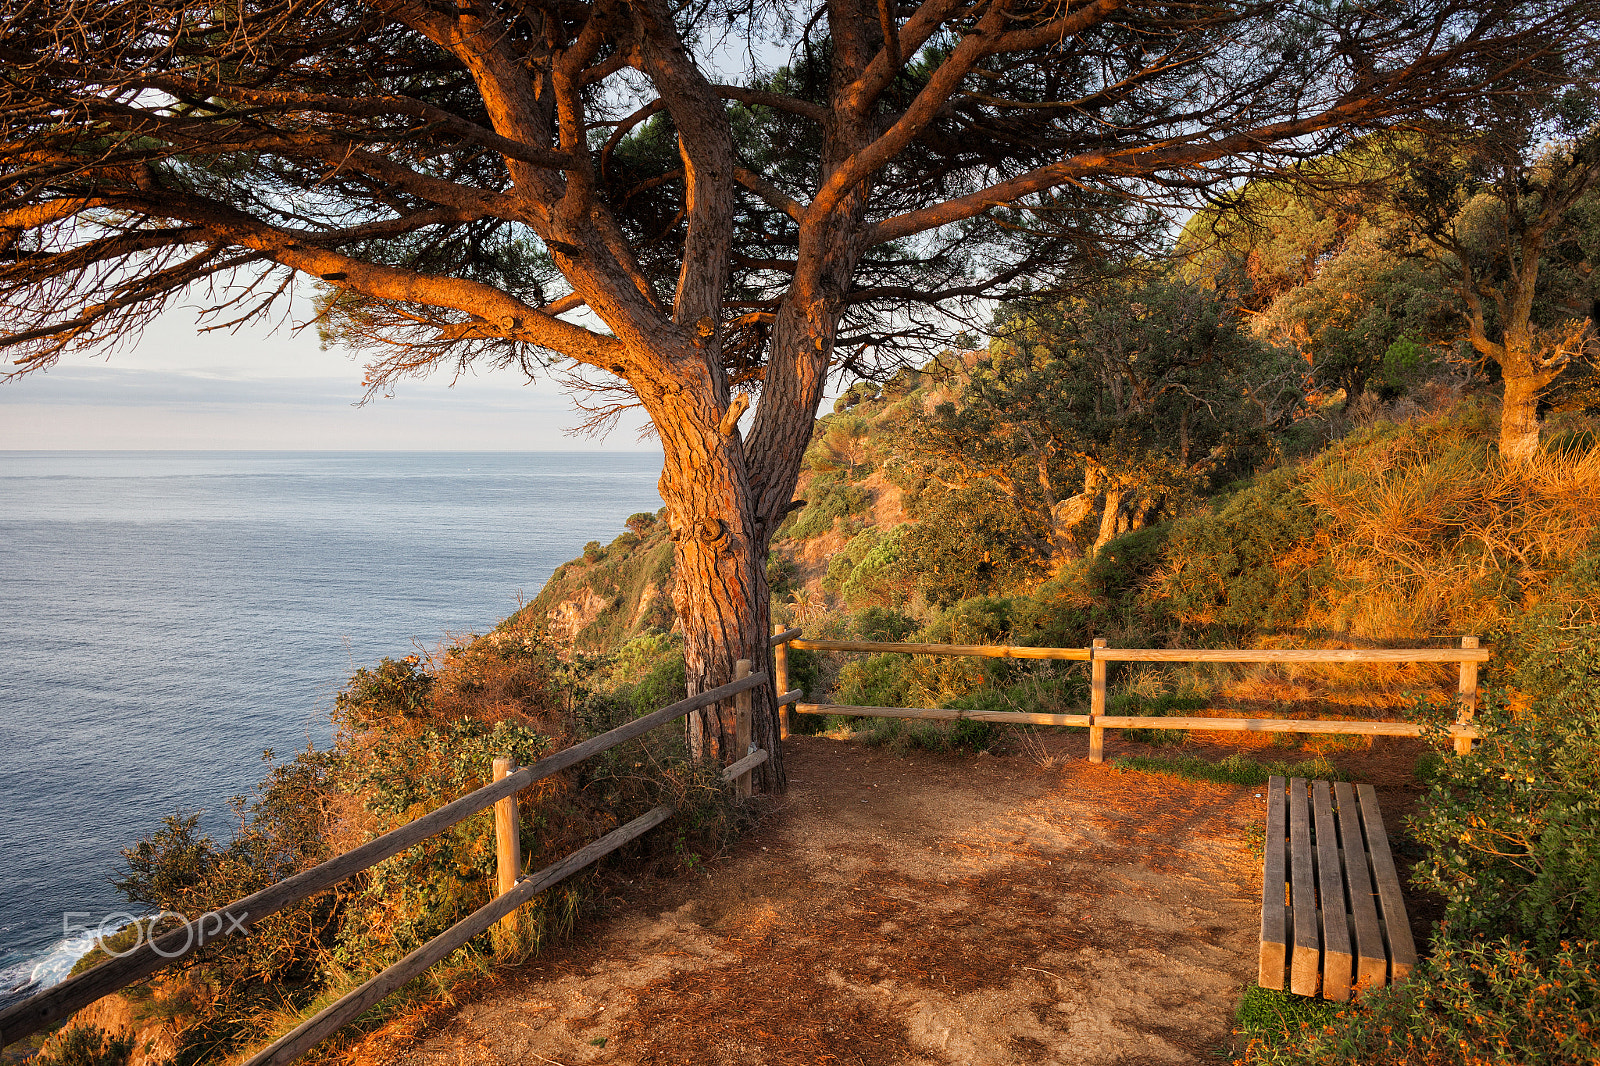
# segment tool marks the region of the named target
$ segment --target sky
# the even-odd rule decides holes
[[[507,371],[468,376],[452,384],[448,374],[398,384],[393,395],[360,406],[362,366],[345,352],[320,350],[314,328],[297,334],[287,327],[249,327],[237,333],[197,334],[194,308],[167,311],[133,344],[104,356],[70,355],[48,370],[0,384],[0,450],[149,450],[660,451],[655,439],[639,439],[644,418],[622,423],[601,441],[567,433],[582,420],[564,391],[551,380],[528,383],[521,374]],[[716,42],[700,60],[721,77],[745,69],[751,42],[732,36]],[[766,41],[755,45],[760,62],[772,67],[785,61],[786,50]]]
[[[566,434],[580,419],[566,394],[551,380],[527,383],[520,373],[498,372],[465,377],[451,386],[448,374],[397,384],[394,396],[356,406],[363,394],[361,364],[345,352],[320,350],[315,332],[259,327],[232,333],[197,334],[192,309],[166,312],[133,344],[104,356],[71,355],[49,370],[0,384],[0,450],[150,450],[653,451],[659,446],[623,425],[601,441]]]

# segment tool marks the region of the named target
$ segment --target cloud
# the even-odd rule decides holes
[[[569,436],[564,431],[580,421],[567,397],[551,383],[524,384],[507,374],[462,378],[454,387],[435,379],[400,384],[394,396],[355,407],[362,395],[357,368],[345,363],[345,377],[242,378],[227,368],[160,369],[144,366],[71,363],[0,386],[0,450],[226,449],[231,450],[594,450],[627,451],[652,450],[631,431],[619,430],[602,443]]]

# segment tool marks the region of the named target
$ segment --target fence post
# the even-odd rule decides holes
[[[516,795],[512,795],[496,802],[494,811],[497,863],[497,897],[505,895],[515,887],[521,869],[520,843]],[[513,771],[514,763],[509,757],[499,756],[493,760],[493,781],[501,781]],[[508,934],[515,935],[518,929],[517,913],[513,911],[499,921],[499,928]]]
[[[752,698],[750,689],[746,689],[736,695],[735,745],[734,760],[745,758],[751,748],[752,717]],[[751,771],[746,771],[736,779],[736,794],[741,801],[752,794]],[[741,680],[752,674],[751,660],[741,659],[736,662],[734,680]]]
[[[1456,722],[1462,725],[1470,724],[1474,720],[1477,700],[1478,662],[1461,661],[1458,688],[1459,707]],[[1454,750],[1457,755],[1468,755],[1472,749],[1472,737],[1459,736],[1454,739]],[[1476,649],[1479,645],[1479,638],[1475,636],[1463,636],[1460,646],[1464,649]]]
[[[1104,728],[1095,723],[1105,715],[1106,704],[1107,662],[1091,650],[1091,689],[1089,759],[1090,763],[1101,763],[1103,759]],[[1108,644],[1104,638],[1095,638],[1092,642],[1092,648],[1096,650],[1105,648]]]
[[[776,695],[780,700],[788,690],[788,670],[787,655],[788,641],[777,643],[773,650],[774,664],[774,682]],[[780,741],[788,739],[789,733],[789,704],[781,704],[777,709]],[[781,633],[785,628],[782,623],[773,623],[773,635]]]

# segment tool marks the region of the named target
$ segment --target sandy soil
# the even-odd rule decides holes
[[[1055,764],[1037,756],[904,756],[824,738],[793,737],[788,753],[792,789],[757,829],[702,874],[638,887],[577,939],[444,1015],[391,1060],[418,1066],[475,1066],[480,1063],[799,1064],[1215,1063],[1229,1048],[1231,1012],[1255,970],[1260,874],[1249,831],[1264,822],[1264,802],[1254,789],[1199,784],[1087,764],[1082,736],[1050,738]],[[1374,760],[1363,777],[1404,781],[1413,751]],[[1396,792],[1383,803],[1392,826],[1410,797]]]

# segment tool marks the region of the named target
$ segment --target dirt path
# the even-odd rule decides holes
[[[459,1008],[399,1058],[410,1066],[522,1063],[718,1064],[797,1063],[1210,1063],[1228,1042],[1230,1011],[1255,968],[1260,872],[1246,839],[1264,809],[1253,790],[1191,783],[1088,765],[1070,745],[1056,767],[1025,758],[905,756],[818,738],[798,737],[788,751],[792,788],[779,809],[714,867],[714,873],[653,885],[567,947]]]

